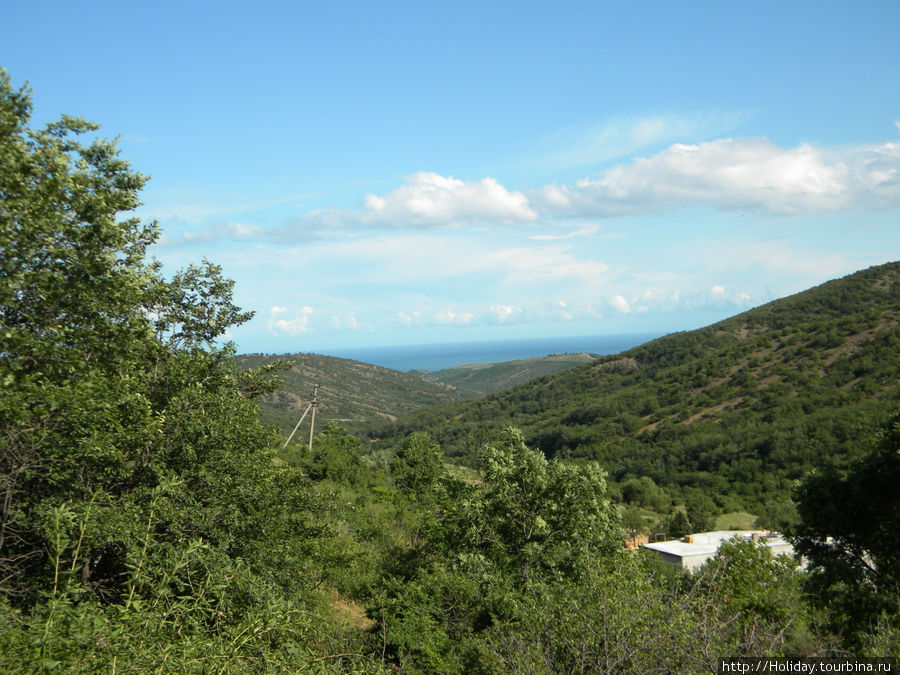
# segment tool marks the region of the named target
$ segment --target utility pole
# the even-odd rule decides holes
[[[308,413],[312,410],[312,414],[309,441],[309,450],[311,453],[313,437],[314,430],[316,410],[318,406],[317,398],[318,384],[314,385],[314,393],[312,401],[308,405],[306,409],[289,436],[282,448],[282,451],[289,444]]]
[[[313,436],[314,432],[316,411],[318,406],[317,398],[317,394],[319,386],[317,383],[314,387],[314,393],[312,401],[310,404],[312,411],[311,423],[310,427],[309,444],[308,446],[310,454],[312,452]]]

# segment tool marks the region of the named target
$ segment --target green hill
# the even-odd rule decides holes
[[[319,385],[318,420],[334,422],[349,428],[380,420],[395,420],[398,416],[432,406],[479,397],[547,374],[554,373],[597,358],[588,354],[567,354],[504,362],[465,365],[434,372],[424,371],[401,372],[362,362],[323,355],[299,353],[279,356],[254,354],[238,356],[238,362],[245,368],[262,366],[277,360],[294,361],[292,368],[279,373],[284,385],[275,394],[264,396],[260,402],[262,421],[267,424],[275,425],[287,435],[310,402],[315,384]]]
[[[818,465],[844,462],[859,454],[872,433],[900,404],[900,262],[868,269],[749,311],[702,329],[669,335],[628,350],[473,401],[425,410],[371,430],[370,436],[392,443],[417,429],[430,432],[450,456],[466,462],[481,443],[507,424],[522,428],[529,443],[550,456],[597,459],[606,466],[615,480],[648,475],[655,483],[677,489],[695,486],[714,496],[720,507],[764,504],[788,494],[793,481]]]
[[[295,362],[291,368],[280,373],[284,386],[277,392],[261,399],[261,416],[264,423],[275,425],[285,433],[289,433],[309,403],[315,385],[319,385],[317,421],[333,421],[345,427],[374,420],[393,420],[400,415],[429,406],[464,399],[466,395],[453,387],[439,382],[426,381],[420,377],[356,361],[321,355],[300,353],[279,356],[254,354],[237,356],[242,367],[259,367],[278,360],[289,360]]]
[[[550,355],[542,357],[501,362],[480,363],[463,365],[436,371],[410,371],[429,381],[450,385],[474,397],[498,392],[540,377],[552,374],[595,360],[598,356],[586,353]]]

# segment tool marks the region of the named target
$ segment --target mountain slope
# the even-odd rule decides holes
[[[237,357],[240,364],[246,368],[262,366],[277,360],[292,360],[295,365],[279,374],[284,386],[277,392],[261,399],[261,416],[264,423],[275,425],[285,433],[289,433],[309,403],[315,385],[319,385],[318,402],[318,420],[335,422],[344,425],[380,419],[391,420],[400,415],[429,406],[464,399],[466,395],[451,386],[436,382],[430,382],[416,376],[357,361],[313,354],[270,355],[250,354]]]
[[[817,465],[843,462],[862,451],[872,431],[900,406],[900,262],[868,269],[749,311],[703,329],[669,335],[627,351],[480,399],[425,411],[371,431],[371,436],[393,441],[416,429],[432,432],[447,454],[464,459],[486,438],[508,423],[522,428],[530,442],[552,456],[598,459],[618,481],[632,475],[649,476],[658,484],[701,487],[722,500],[738,494],[744,503],[758,504],[788,492],[792,481]]]

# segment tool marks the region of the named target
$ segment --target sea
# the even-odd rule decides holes
[[[614,354],[629,349],[661,336],[661,333],[641,333],[592,336],[539,338],[492,341],[441,343],[418,345],[348,348],[328,350],[327,355],[360,361],[404,372],[412,370],[436,371],[461,365],[518,360],[557,354],[586,352],[601,355]]]

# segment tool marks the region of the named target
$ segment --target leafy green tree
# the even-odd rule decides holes
[[[843,471],[833,468],[810,474],[797,489],[796,498],[800,521],[792,532],[796,551],[808,560],[810,589],[820,604],[828,608],[833,629],[846,636],[851,645],[858,647],[865,641],[863,635],[881,630],[892,630],[894,655],[898,648],[897,625],[900,620],[900,491],[897,487],[900,476],[900,416],[885,427],[872,450]]]
[[[717,616],[705,598],[695,591],[682,592],[648,569],[638,555],[623,552],[606,559],[595,559],[583,577],[577,580],[567,579],[529,584],[513,617],[492,627],[482,639],[499,665],[494,672],[636,673],[641,672],[694,673],[714,671],[716,659],[727,652],[724,636],[718,628]]]
[[[228,328],[251,317],[232,303],[232,284],[213,263],[191,266],[168,281],[145,255],[159,231],[128,216],[146,179],[121,159],[113,141],[78,139],[98,127],[68,116],[37,130],[30,129],[30,90],[13,88],[6,72],[0,70],[0,381],[4,390],[0,402],[0,566],[0,667],[97,671],[120,667],[153,668],[164,661],[174,670],[203,670],[226,655],[236,669],[261,662],[297,667],[327,621],[310,590],[317,580],[319,542],[328,537],[318,516],[324,506],[312,497],[299,470],[273,463],[272,432],[260,426],[255,396],[275,387],[267,372],[237,370],[231,346],[218,343]]]
[[[384,652],[403,669],[424,672],[504,672],[503,664],[492,651],[487,635],[498,627],[518,620],[528,583],[564,578],[580,579],[596,561],[616,554],[624,545],[618,510],[608,502],[604,473],[594,462],[576,465],[547,459],[542,453],[527,447],[519,430],[507,428],[498,440],[485,444],[480,453],[483,480],[476,483],[446,481],[444,493],[440,495],[437,521],[427,529],[428,545],[421,547],[420,564],[409,576],[388,583],[372,614],[378,623],[375,631],[384,636]],[[418,452],[434,452],[426,438],[417,438]]]
[[[823,647],[810,628],[811,613],[804,601],[802,587],[804,575],[790,556],[774,556],[770,548],[762,541],[733,539],[722,543],[714,557],[701,570],[698,582],[706,597],[717,609],[723,636],[730,644],[728,650],[729,654],[801,656],[815,653]]]
[[[391,463],[390,470],[395,483],[404,493],[418,499],[425,499],[432,494],[442,479],[446,477],[446,471],[443,464],[440,446],[426,433],[414,432],[397,452]]]
[[[500,440],[485,445],[480,452],[484,486],[452,505],[452,512],[448,514],[446,532],[454,547],[482,555],[493,564],[527,577],[533,572],[546,573],[557,571],[567,574],[577,574],[587,553],[609,554],[621,548],[623,540],[618,511],[610,503],[606,495],[605,472],[595,463],[572,464],[548,459],[540,452],[528,448],[520,431],[510,427],[505,429]]]
[[[328,479],[338,483],[358,486],[364,484],[367,471],[360,450],[360,441],[335,424],[328,424],[323,431],[314,441],[312,457],[308,464],[309,475],[316,480]]]
[[[701,491],[696,489],[686,489],[685,494],[685,503],[684,510],[676,509],[666,522],[666,529],[669,535],[675,537],[680,537],[688,534],[709,531],[714,527],[715,520],[713,515],[715,506],[711,499]]]

